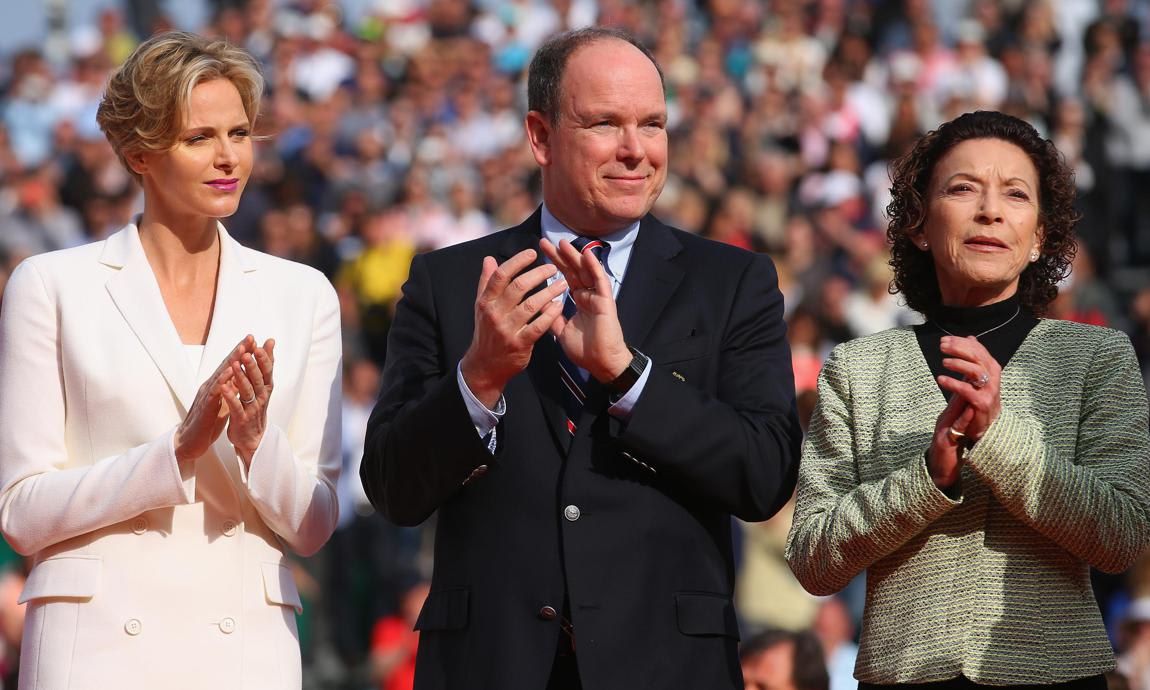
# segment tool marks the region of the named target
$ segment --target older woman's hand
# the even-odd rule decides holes
[[[938,488],[945,490],[955,485],[960,480],[964,436],[951,430],[957,428],[966,428],[974,414],[974,410],[968,406],[964,400],[958,396],[952,396],[946,407],[936,421],[932,442],[927,454],[928,470],[932,480]]]
[[[268,339],[262,347],[253,347],[251,351],[242,354],[238,361],[233,361],[230,368],[231,376],[223,385],[223,398],[229,410],[229,420],[227,430],[228,438],[245,465],[249,464],[262,439],[267,422],[267,408],[273,388],[274,340]]]
[[[955,432],[964,434],[972,442],[981,439],[990,425],[995,421],[1001,410],[1000,385],[1001,368],[996,360],[974,336],[961,337],[945,336],[940,341],[944,368],[962,375],[962,380],[947,376],[938,377],[940,387],[966,403],[973,411],[968,420],[960,420],[952,426]]]
[[[254,338],[249,335],[239,342],[211,375],[200,387],[188,413],[177,429],[174,440],[175,452],[178,462],[190,461],[204,454],[219,436],[227,422],[229,411],[223,400],[227,383],[233,376],[232,366],[255,347]]]

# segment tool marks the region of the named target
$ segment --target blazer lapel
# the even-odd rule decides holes
[[[196,377],[197,386],[208,379],[231,350],[248,334],[255,336],[259,345],[267,335],[260,329],[267,311],[257,284],[251,277],[257,266],[252,253],[229,236],[222,224],[218,224],[220,247],[220,260],[212,318],[204,351]],[[224,505],[240,506],[241,502],[238,486],[245,484],[241,463],[224,431],[213,444],[217,466],[232,479],[226,482],[197,481],[197,494],[206,501]]]
[[[107,239],[100,257],[100,263],[119,269],[106,283],[106,289],[117,308],[150,357],[185,411],[189,410],[197,389],[179,337],[165,305],[153,272],[144,253],[135,224],[131,224]]]
[[[248,334],[256,336],[258,345],[263,343],[256,327],[263,313],[262,299],[249,275],[256,270],[256,264],[252,259],[249,251],[240,245],[219,224],[220,262],[212,319],[204,352],[196,378],[197,386],[209,377],[233,348]]]

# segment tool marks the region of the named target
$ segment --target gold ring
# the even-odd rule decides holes
[[[957,442],[959,440],[966,437],[965,433],[958,431],[951,426],[947,430],[948,436],[953,440]]]

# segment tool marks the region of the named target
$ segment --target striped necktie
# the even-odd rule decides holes
[[[558,361],[560,378],[562,382],[563,406],[566,413],[566,426],[569,433],[574,436],[577,423],[586,399],[586,389],[587,379],[585,373],[565,355],[561,347],[558,347]],[[578,237],[571,244],[582,253],[591,252],[604,267],[610,247],[607,242],[594,238]],[[569,291],[565,298],[563,312],[565,318],[572,319],[576,313],[577,307]]]

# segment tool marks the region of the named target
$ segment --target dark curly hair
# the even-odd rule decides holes
[[[1044,231],[1040,258],[1026,267],[1019,279],[1018,295],[1021,306],[1040,315],[1057,295],[1057,284],[1067,276],[1077,247],[1073,228],[1080,215],[1074,209],[1076,193],[1072,172],[1052,142],[1042,138],[1031,125],[1015,117],[994,111],[978,111],[961,115],[922,137],[912,149],[892,164],[892,200],[887,208],[889,220],[887,234],[891,247],[891,265],[895,273],[890,292],[903,294],[909,307],[931,318],[942,303],[935,267],[930,254],[917,248],[911,237],[921,231],[926,221],[928,188],[936,165],[943,156],[960,142],[973,139],[999,139],[1016,145],[1028,155],[1037,170],[1039,182],[1039,222]]]

